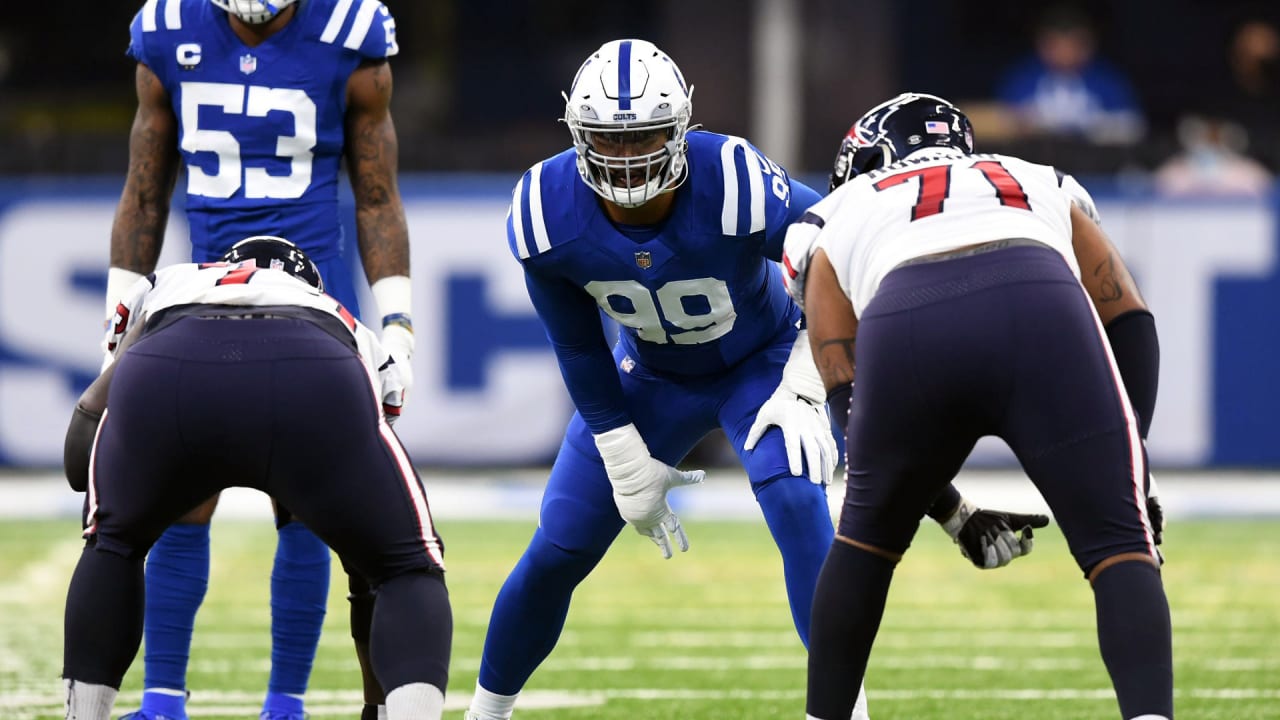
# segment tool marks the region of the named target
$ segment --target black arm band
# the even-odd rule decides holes
[[[1106,325],[1108,339],[1131,404],[1138,418],[1141,438],[1146,438],[1150,427],[1157,398],[1159,363],[1159,343],[1153,316],[1148,310],[1135,310],[1118,315]]]
[[[70,487],[77,492],[86,492],[89,480],[89,466],[93,443],[102,413],[95,414],[87,410],[77,403],[64,440],[64,471]]]
[[[926,512],[928,516],[941,524],[952,515],[960,505],[962,498],[960,493],[953,484],[948,484],[939,494]]]
[[[852,383],[847,383],[839,386],[829,392],[826,397],[833,433],[837,435],[845,435],[851,402]]]

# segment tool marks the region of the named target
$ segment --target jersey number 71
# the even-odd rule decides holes
[[[950,192],[952,164],[920,168],[896,173],[873,183],[875,190],[881,191],[907,182],[915,178],[919,179],[919,190],[916,202],[912,208],[911,220],[915,221],[942,212],[944,203]],[[994,188],[996,197],[1002,205],[1030,210],[1029,200],[1021,185],[999,161],[983,160],[974,163],[969,167],[979,171]]]

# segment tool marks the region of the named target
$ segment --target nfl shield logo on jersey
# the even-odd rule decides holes
[[[242,73],[246,74],[251,74],[257,70],[257,58],[250,54],[246,54],[239,57],[239,68]]]
[[[635,254],[635,259],[637,266],[641,269],[649,269],[652,265],[652,257],[650,251],[637,251]]]

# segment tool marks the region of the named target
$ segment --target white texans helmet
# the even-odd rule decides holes
[[[214,5],[250,24],[263,24],[274,18],[289,5],[293,4],[296,0],[210,0]]]
[[[687,148],[685,138],[692,114],[691,91],[675,63],[652,43],[634,38],[606,42],[580,66],[569,92],[563,94],[566,103],[564,119],[570,130],[577,155],[577,168],[584,182],[603,198],[623,207],[636,207],[679,186],[684,178]]]

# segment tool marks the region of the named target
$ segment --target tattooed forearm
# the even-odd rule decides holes
[[[156,77],[149,71],[139,71],[137,82],[140,104],[130,135],[130,162],[125,184],[112,227],[110,265],[144,273],[153,271],[160,255],[179,163],[176,142],[176,122],[167,104],[167,98]]]
[[[1098,302],[1115,302],[1121,300],[1124,296],[1124,284],[1117,269],[1114,254],[1109,253],[1106,259],[1095,267],[1093,273],[1100,283],[1100,292]]]
[[[825,386],[829,388],[844,384],[848,384],[854,380],[855,363],[855,337],[824,340],[817,345],[817,366]]]
[[[391,93],[391,74],[386,62],[360,69],[359,86],[352,91],[350,115],[347,127],[347,158],[356,204],[357,240],[368,281],[372,283],[384,277],[409,274],[409,250],[408,233],[402,204],[396,182],[398,142],[388,107]]]

